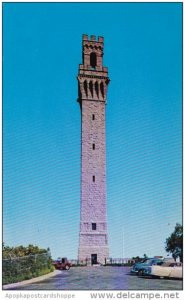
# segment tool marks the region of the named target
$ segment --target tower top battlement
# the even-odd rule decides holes
[[[104,37],[100,36],[96,37],[97,36],[93,35],[88,36],[87,34],[83,34],[82,39],[82,61],[83,59],[80,69],[85,71],[83,72],[90,71],[94,73],[94,75],[98,75],[97,72],[104,72],[103,59],[104,41]]]
[[[100,36],[99,35],[97,40],[96,41],[96,36],[95,35],[91,35],[90,38],[91,39],[88,39],[88,35],[87,34],[83,34],[82,39],[83,37],[83,41],[94,41],[99,43],[103,43],[104,41],[104,37]]]
[[[82,39],[82,64],[79,65],[78,81],[79,83],[79,96],[77,101],[81,103],[82,100],[86,99],[96,101],[102,101],[106,102],[106,98],[107,86],[109,82],[108,73],[108,68],[103,66],[103,51],[104,45],[103,43],[104,39],[102,36],[98,36],[98,42],[95,35],[88,36],[87,34],[83,34]]]

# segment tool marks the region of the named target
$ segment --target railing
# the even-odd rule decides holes
[[[130,266],[134,264],[135,262],[135,260],[130,258],[109,258],[105,259],[104,265],[112,265],[110,266],[117,265],[130,265]],[[68,260],[71,262],[72,266],[86,266],[91,264],[91,263],[90,259],[83,260],[79,260],[71,259],[72,260]]]

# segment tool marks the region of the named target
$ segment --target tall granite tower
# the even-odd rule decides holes
[[[108,73],[108,69],[102,65],[104,41],[104,37],[98,37],[98,41],[93,35],[88,39],[88,35],[83,35],[83,40],[82,45],[83,49],[82,55],[83,63],[79,65],[78,80],[78,100],[81,110],[81,197],[81,208],[80,231],[79,242],[78,259],[87,261],[91,264],[104,263],[109,254],[107,231],[106,198],[106,153],[105,130],[105,110],[107,86],[109,82]]]

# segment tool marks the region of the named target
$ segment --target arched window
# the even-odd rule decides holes
[[[87,81],[85,79],[84,84],[84,89],[87,97]]]
[[[93,96],[93,85],[92,81],[90,81],[89,86],[90,91],[91,93],[92,98]]]
[[[90,55],[90,66],[95,69],[97,62],[97,60],[96,53],[92,52]]]
[[[103,99],[104,97],[104,85],[102,81],[100,84],[100,88]]]
[[[95,89],[97,96],[98,98],[99,96],[99,86],[97,80],[95,83]]]

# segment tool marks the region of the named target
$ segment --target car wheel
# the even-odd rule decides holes
[[[143,270],[139,270],[138,272],[138,276],[143,276],[144,275],[144,271]]]
[[[65,268],[67,270],[71,269],[69,268],[71,267],[67,265]]]

